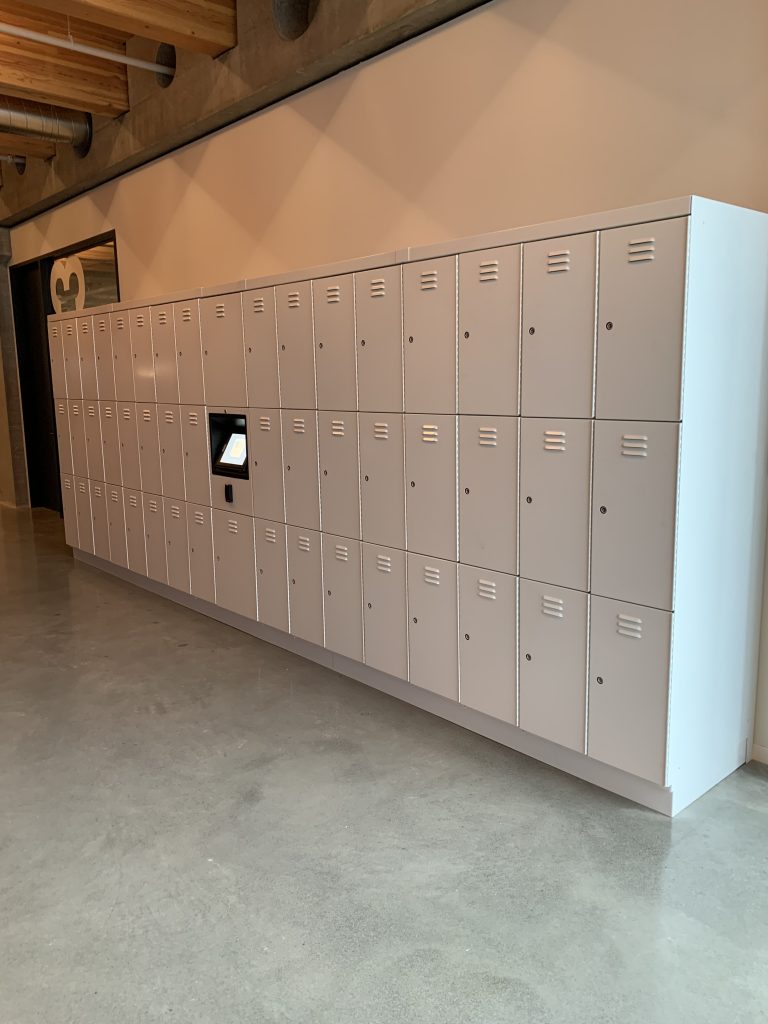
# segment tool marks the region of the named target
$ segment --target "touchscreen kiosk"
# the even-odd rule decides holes
[[[249,475],[246,418],[243,414],[209,413],[209,425],[211,456],[211,473],[217,475],[247,479]]]

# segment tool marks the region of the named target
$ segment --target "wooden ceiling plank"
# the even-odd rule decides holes
[[[50,9],[42,9],[30,3],[5,0],[0,0],[0,21],[20,28],[27,29],[61,39],[66,39],[70,37],[77,42],[99,47],[121,53],[125,52],[126,34],[107,27],[87,22],[61,13],[57,4]]]

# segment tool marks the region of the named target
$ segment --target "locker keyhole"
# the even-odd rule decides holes
[[[603,677],[599,676],[596,676],[596,681],[599,685],[603,685],[604,681]]]
[[[413,622],[415,625],[418,621],[417,617],[413,617]]]
[[[328,596],[331,596],[332,592],[330,589],[327,592]]]
[[[414,488],[415,488],[415,481],[411,481],[410,484],[411,487]]]
[[[532,657],[530,653],[526,653],[525,657],[526,659],[526,661],[530,662],[532,659]]]
[[[414,339],[414,337],[413,336],[409,336],[409,343],[413,343]]]
[[[259,574],[263,574],[263,568],[259,568]]]
[[[600,507],[600,513],[604,515],[605,514],[607,513],[607,507],[603,505],[601,506]]]
[[[465,632],[464,638],[465,636],[465,640],[469,640],[470,638],[470,634],[466,633]]]
[[[327,477],[328,473],[327,470],[324,470],[323,473],[323,475]]]
[[[468,495],[469,495],[470,491],[471,490],[467,487],[465,487],[465,494]]]
[[[323,343],[321,342],[320,341],[318,345],[319,349],[323,349]]]
[[[531,336],[535,334],[535,327],[531,326],[529,329],[529,335],[531,335]]]
[[[533,500],[531,496],[527,496],[526,498],[526,502],[529,504],[531,504]]]
[[[609,331],[613,329],[613,323],[614,322],[608,321],[605,326],[606,326],[606,330],[608,330]]]
[[[366,341],[363,339],[360,340],[360,345],[364,347],[366,345]]]
[[[373,603],[369,602],[367,604],[368,609],[370,609],[372,608],[372,604]]]
[[[365,475],[364,479],[367,483],[369,480],[369,476],[367,475]]]
[[[465,331],[464,333],[464,337],[465,339],[469,339],[470,335],[470,333],[469,331]]]

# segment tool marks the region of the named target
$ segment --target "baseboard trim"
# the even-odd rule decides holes
[[[751,760],[764,764],[768,764],[768,747],[762,746],[757,744],[753,744],[751,754]]]

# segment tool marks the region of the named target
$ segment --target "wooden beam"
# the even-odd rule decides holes
[[[120,31],[128,35],[133,35],[171,44],[179,48],[216,56],[237,45],[237,23],[236,0],[33,0],[34,6]]]
[[[62,39],[71,38],[77,42],[125,53],[126,34],[103,26],[97,25],[60,13],[60,4],[53,4],[50,9],[41,10],[40,5],[22,0],[0,0],[0,21]]]
[[[56,146],[54,142],[40,139],[30,136],[26,136],[0,131],[0,154],[18,156],[24,156],[41,159],[49,159],[55,155]]]

